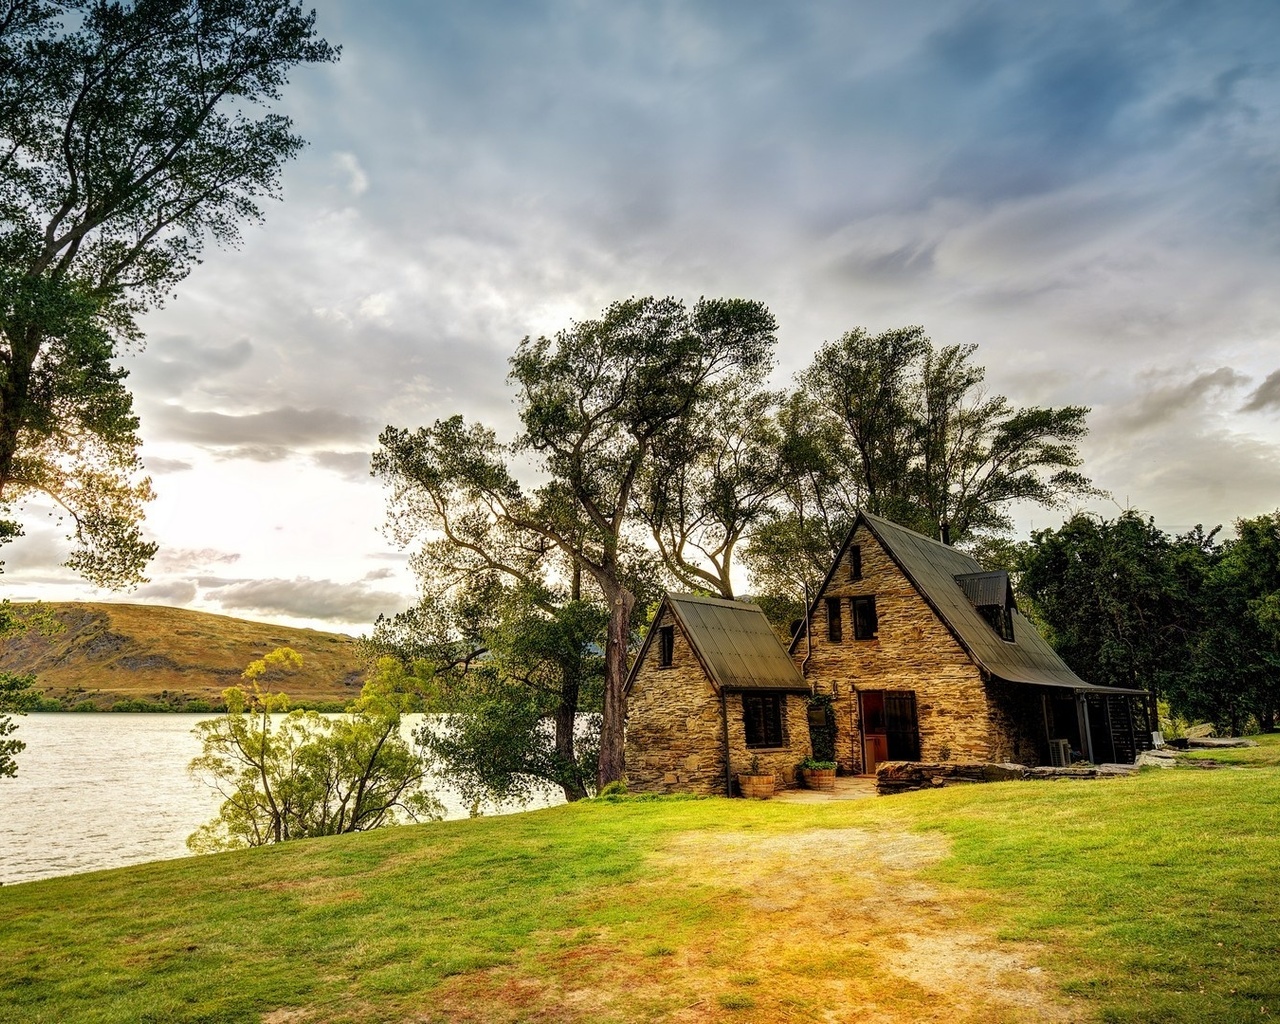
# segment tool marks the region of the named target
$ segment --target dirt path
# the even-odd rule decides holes
[[[627,900],[641,907],[684,906],[705,912],[699,927],[680,933],[676,923],[689,914],[672,913],[671,940],[636,937],[644,922],[625,922],[524,965],[456,979],[441,995],[442,1021],[658,1021],[680,1024],[727,1021],[817,1021],[832,1024],[1011,1024],[1016,1021],[1073,1024],[1089,1019],[1086,1009],[1062,1001],[1052,980],[1033,964],[1035,948],[1002,942],[972,919],[962,896],[947,894],[921,879],[918,872],[946,854],[944,837],[827,828],[788,834],[701,833],[684,835],[653,858],[650,879],[628,887]],[[648,925],[662,916],[656,908]]]
[[[1003,944],[971,922],[960,899],[949,898],[917,876],[920,869],[939,860],[947,852],[943,837],[904,833],[878,834],[856,829],[832,829],[777,836],[687,837],[669,852],[674,869],[679,863],[716,876],[741,891],[748,907],[746,923],[759,962],[749,996],[757,1005],[735,1018],[759,1020],[814,1020],[884,1024],[930,1021],[963,1022],[1076,1021],[1084,1018],[1056,999],[1056,987],[1030,960],[1035,950]],[[672,1016],[673,1021],[721,1020],[725,1007],[719,998]]]

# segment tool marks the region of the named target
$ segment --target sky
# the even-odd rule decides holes
[[[1082,506],[1107,516],[1139,508],[1172,533],[1280,508],[1280,4],[1260,2],[746,2],[321,0],[318,29],[343,49],[340,63],[296,70],[280,105],[310,144],[283,172],[283,196],[235,250],[211,250],[167,306],[145,316],[146,349],[124,357],[142,426],[143,458],[158,495],[148,510],[146,534],[161,545],[147,584],[128,594],[98,592],[59,567],[70,547],[40,506],[29,507],[27,536],[5,548],[5,586],[11,599],[148,601],[358,635],[414,600],[406,553],[382,532],[386,493],[368,474],[368,458],[386,424],[413,428],[459,412],[513,436],[517,423],[506,362],[521,337],[552,333],[629,295],[738,296],[765,301],[780,322],[776,382],[786,384],[824,342],[852,329],[922,324],[937,344],[975,344],[991,390],[1018,404],[1091,406],[1084,470],[1111,496]],[[1058,526],[1073,509],[1018,512],[1021,531]]]

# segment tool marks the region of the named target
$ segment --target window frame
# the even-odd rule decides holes
[[[873,640],[877,638],[879,626],[875,595],[861,595],[850,598],[854,640],[860,641]],[[864,629],[864,619],[860,612],[860,608],[869,610],[869,629]]]
[[[673,666],[675,628],[673,624],[669,624],[658,627],[658,668],[669,668]]]
[[[838,597],[826,597],[825,602],[827,625],[826,639],[832,643],[843,643],[842,599]]]
[[[747,749],[779,749],[788,747],[786,724],[786,694],[778,691],[742,692],[744,740]],[[759,716],[753,720],[753,705],[759,708]],[[757,736],[753,742],[752,735],[757,730]]]

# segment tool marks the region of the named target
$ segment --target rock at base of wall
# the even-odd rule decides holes
[[[1027,770],[1023,765],[979,762],[899,762],[882,762],[877,768],[877,792],[881,795],[951,785],[1004,781],[1024,778]]]
[[[877,767],[877,794],[882,795],[957,785],[1018,780],[1094,779],[1127,775],[1137,770],[1130,765],[1078,765],[1067,767],[1029,767],[1012,763],[962,762],[884,762]]]

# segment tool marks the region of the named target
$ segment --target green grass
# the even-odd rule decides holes
[[[417,826],[43,881],[0,889],[0,1022],[250,1022],[274,1011],[301,1008],[307,1021],[659,1019],[690,1003],[687,994],[644,983],[654,972],[679,970],[697,954],[715,966],[715,954],[761,926],[739,894],[689,870],[673,873],[661,854],[690,832],[720,831],[764,836],[834,827],[943,834],[951,855],[922,871],[926,881],[957,897],[966,917],[956,926],[990,928],[1011,944],[1030,943],[1063,991],[1110,1024],[1223,1023],[1266,1019],[1280,1009],[1280,774],[1269,759],[1280,746],[1253,747],[1255,770],[1153,769],[1123,780],[977,785],[867,801],[809,804],[732,801],[599,801],[508,817]],[[721,975],[695,996],[740,1020],[763,1019],[772,978],[753,966],[748,973],[724,957]],[[532,1008],[576,977],[619,990],[619,1001],[566,1018],[538,1016]],[[875,951],[855,963],[808,961],[814,971],[856,971],[874,981]]]
[[[1208,748],[1192,748],[1185,756],[1192,760],[1207,760],[1227,765],[1243,767],[1280,767],[1280,732],[1251,737],[1259,746],[1252,747],[1212,749]]]
[[[920,795],[911,808],[912,816],[952,838],[954,855],[932,872],[939,880],[990,894],[983,908],[1010,939],[1047,941],[1049,962],[1067,991],[1095,999],[1106,1022],[1236,1022],[1263,1018],[1280,1010],[1280,903],[1275,890],[1280,874],[1280,772],[1208,770],[1151,769],[1134,778],[1082,785],[1048,783],[1038,788],[1006,785]]]

